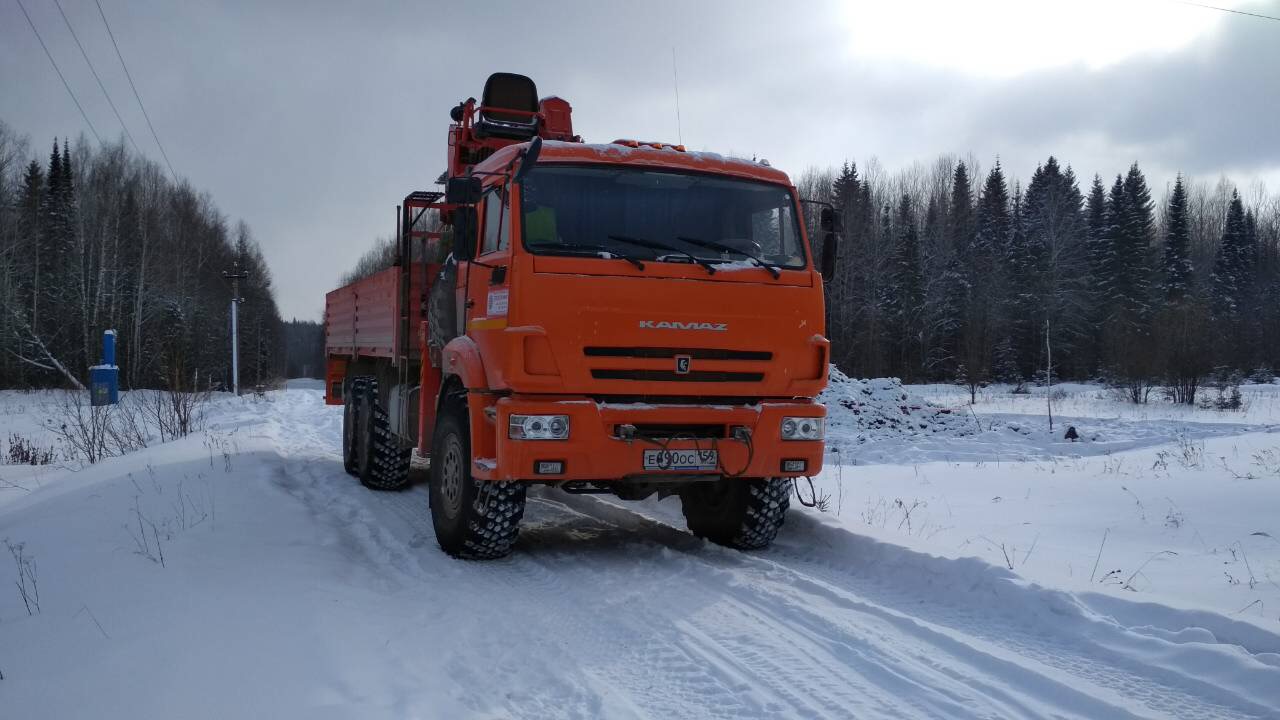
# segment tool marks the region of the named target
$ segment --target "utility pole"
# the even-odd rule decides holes
[[[248,277],[248,273],[239,269],[238,261],[235,261],[232,270],[223,272],[223,277],[232,281],[232,296],[230,308],[231,332],[232,380],[234,394],[239,396],[238,317],[238,305],[244,301],[240,296],[240,280]]]
[[[1049,430],[1053,432],[1052,397],[1053,388],[1052,367],[1052,353],[1050,337],[1050,321],[1046,317],[1045,328],[1046,352],[1047,363],[1046,368],[1046,399],[1048,412]]]

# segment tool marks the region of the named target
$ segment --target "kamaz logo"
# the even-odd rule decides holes
[[[663,321],[640,320],[638,326],[642,329],[698,330],[711,331],[727,331],[727,323]]]

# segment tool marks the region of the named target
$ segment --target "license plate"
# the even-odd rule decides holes
[[[706,450],[690,449],[686,450],[666,449],[645,449],[643,453],[643,469],[648,470],[714,470],[718,468],[718,452],[714,450]]]

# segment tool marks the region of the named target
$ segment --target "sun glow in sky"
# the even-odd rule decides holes
[[[1137,55],[1166,53],[1184,47],[1222,22],[1226,13],[1169,0],[1075,0],[1056,2],[1041,0],[977,0],[969,3],[944,0],[903,0],[895,3],[852,0],[841,5],[839,21],[850,40],[846,50],[851,60],[899,61],[990,77],[1009,77],[1044,68],[1077,65],[1097,69]],[[1221,0],[1215,4],[1227,9],[1243,3]]]

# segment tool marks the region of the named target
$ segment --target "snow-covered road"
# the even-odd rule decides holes
[[[43,610],[28,618],[11,593],[0,593],[0,717],[718,718],[909,717],[977,718],[1280,717],[1280,636],[1220,615],[1173,610],[1141,611],[1138,605],[1042,588],[976,559],[943,559],[854,534],[817,512],[794,510],[773,549],[748,555],[707,544],[685,533],[677,501],[626,503],[545,491],[533,492],[515,555],[490,564],[455,561],[436,549],[423,485],[401,493],[373,493],[342,472],[338,454],[341,413],[324,405],[316,389],[296,389],[220,413],[208,438],[189,438],[76,473],[0,507],[0,536],[23,542],[39,560]],[[128,527],[140,509],[151,522],[171,521],[163,566],[140,554]]]

